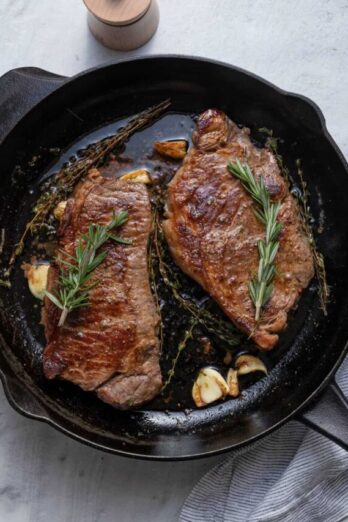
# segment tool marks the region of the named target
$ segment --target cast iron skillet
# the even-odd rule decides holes
[[[24,210],[32,201],[30,187],[52,161],[52,149],[66,147],[83,135],[109,121],[128,116],[169,96],[174,111],[196,113],[210,107],[221,108],[236,121],[255,129],[266,126],[284,141],[283,155],[290,169],[300,157],[312,196],[312,211],[317,221],[321,211],[325,218],[324,230],[318,237],[319,247],[325,256],[331,295],[327,318],[322,315],[315,291],[308,291],[303,298],[301,316],[289,328],[286,352],[267,378],[248,389],[241,398],[189,413],[141,410],[120,413],[68,383],[50,382],[42,378],[41,365],[42,347],[37,339],[35,326],[25,298],[24,283],[17,265],[12,289],[1,288],[1,343],[0,364],[2,381],[9,403],[24,415],[46,422],[78,440],[100,449],[123,455],[152,459],[185,459],[210,455],[247,444],[265,435],[294,417],[308,424],[348,449],[348,418],[344,398],[333,381],[334,375],[346,352],[348,333],[348,281],[346,207],[348,188],[347,164],[326,129],[322,114],[315,104],[304,97],[287,93],[251,74],[226,64],[196,58],[164,56],[114,63],[85,72],[71,79],[66,79],[38,69],[28,68],[12,70],[0,79],[0,123],[1,207],[0,228],[7,230],[1,260],[5,266],[25,221]],[[313,406],[313,401],[325,388],[325,392]]]

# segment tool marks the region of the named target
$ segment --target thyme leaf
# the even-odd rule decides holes
[[[184,335],[182,339],[178,345],[176,356],[172,359],[172,365],[169,371],[168,370],[167,378],[162,388],[162,391],[169,385],[175,373],[175,369],[180,356],[182,352],[186,347],[189,340],[193,338],[193,331],[195,327],[199,324],[197,319],[193,318],[191,321],[190,326],[185,330]]]
[[[180,291],[181,284],[176,275],[166,263],[166,252],[167,248],[160,222],[159,212],[155,207],[154,218],[154,223],[155,233],[153,243],[153,254],[157,261],[159,273],[163,282],[167,287],[178,304],[199,324],[203,326],[207,330],[231,346],[236,346],[240,344],[243,338],[243,334],[229,321],[221,319],[203,307],[199,307],[196,303],[189,299],[182,296]]]
[[[11,268],[15,262],[17,257],[22,253],[27,237],[44,227],[47,219],[59,202],[69,196],[78,182],[85,177],[85,176],[92,167],[98,167],[107,159],[108,155],[118,147],[124,144],[132,134],[149,124],[166,110],[170,105],[170,100],[168,99],[160,103],[145,110],[137,115],[113,135],[94,144],[89,147],[84,155],[75,161],[63,166],[59,172],[48,183],[47,190],[40,196],[34,209],[34,214],[31,220],[27,223],[20,239],[16,245],[10,258],[9,267]]]
[[[150,285],[155,301],[157,311],[159,318],[159,333],[160,349],[160,353],[162,352],[163,336],[163,327],[161,310],[160,303],[160,299],[157,286],[156,277],[156,273],[153,260],[153,255],[154,247],[158,242],[158,209],[156,205],[153,206],[152,221],[152,228],[149,237],[147,252],[147,261],[149,277]]]
[[[306,182],[304,181],[302,167],[299,158],[296,162],[297,171],[302,191],[302,197],[298,198],[302,220],[302,224],[305,232],[309,240],[314,262],[315,271],[318,282],[318,292],[322,310],[325,316],[327,315],[327,305],[329,297],[329,287],[327,283],[325,264],[323,255],[319,252],[310,222],[312,217],[310,212],[309,201],[309,193]]]
[[[299,204],[302,224],[305,232],[309,240],[313,257],[316,276],[318,281],[318,293],[322,310],[325,316],[327,315],[327,306],[330,291],[327,282],[326,271],[324,257],[318,249],[311,223],[313,221],[309,204],[310,193],[306,182],[303,176],[303,171],[301,165],[301,160],[297,158],[296,162],[297,172],[301,188],[302,195],[297,192],[293,193]],[[272,130],[265,128],[260,128],[258,131],[267,135],[265,145],[274,155],[281,173],[288,185],[290,190],[293,182],[288,169],[284,164],[283,157],[279,154],[278,147],[279,138],[274,137]]]

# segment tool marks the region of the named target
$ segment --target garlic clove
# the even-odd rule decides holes
[[[154,143],[154,148],[160,155],[174,159],[180,159],[184,158],[187,152],[188,144],[185,140],[171,140],[169,141],[158,141]]]
[[[200,387],[197,381],[195,381],[193,385],[192,392],[192,397],[194,402],[197,407],[204,407],[205,405],[201,397],[200,388]]]
[[[57,204],[53,211],[54,216],[57,220],[61,220],[63,216],[65,210],[66,204],[67,206],[67,201],[62,201]]]
[[[144,169],[139,169],[125,174],[120,177],[121,180],[124,180],[133,183],[139,183],[150,184],[152,181],[150,175],[148,171]]]
[[[29,289],[33,296],[38,299],[43,300],[47,286],[47,282],[48,274],[49,264],[36,264],[36,265],[25,263],[23,267],[28,283]]]
[[[245,375],[257,371],[264,372],[267,376],[268,372],[265,365],[262,360],[255,356],[247,354],[238,356],[236,360],[235,366],[239,375]]]
[[[238,374],[237,370],[231,368],[228,372],[227,377],[227,383],[229,390],[228,394],[233,397],[238,397],[239,393],[239,389]]]
[[[220,373],[215,369],[207,367],[200,370],[200,371],[192,389],[192,397],[197,407],[202,407],[223,398],[228,394],[229,390],[227,383]]]

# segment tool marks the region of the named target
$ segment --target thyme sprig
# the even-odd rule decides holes
[[[323,255],[319,252],[314,235],[313,230],[310,224],[312,218],[309,205],[309,192],[303,176],[303,172],[299,158],[296,162],[297,171],[300,182],[302,192],[302,196],[298,198],[302,220],[302,223],[306,234],[309,240],[313,257],[316,276],[318,280],[318,292],[322,310],[325,316],[327,315],[327,306],[329,298],[329,287],[327,283],[325,263]]]
[[[87,148],[84,155],[76,160],[65,165],[61,169],[46,185],[46,189],[39,198],[33,211],[34,214],[31,220],[27,223],[20,239],[16,245],[10,259],[9,266],[11,269],[17,258],[22,252],[27,238],[30,234],[35,233],[45,226],[46,221],[58,203],[70,195],[78,182],[85,177],[89,170],[93,167],[98,167],[107,160],[109,154],[127,141],[132,134],[151,123],[167,109],[170,105],[170,100],[168,99],[160,103],[149,108],[138,114],[133,118],[123,127],[118,130],[114,135],[99,141]]]
[[[250,282],[248,286],[250,295],[255,307],[255,320],[259,322],[262,307],[266,304],[272,293],[273,289],[273,281],[276,271],[274,260],[278,251],[279,245],[278,239],[282,226],[277,220],[280,204],[271,202],[270,195],[262,177],[256,178],[253,174],[248,164],[241,164],[238,159],[237,162],[228,162],[228,168],[229,172],[240,180],[242,185],[245,189],[258,204],[260,208],[255,208],[254,212],[256,216],[265,228],[265,240],[258,240],[259,264],[257,274]]]
[[[152,229],[149,237],[147,251],[147,261],[149,277],[150,285],[155,301],[157,311],[159,318],[159,333],[160,349],[160,353],[162,353],[163,335],[163,325],[160,302],[160,297],[158,291],[156,277],[156,272],[153,260],[154,254],[154,247],[158,242],[158,209],[156,205],[153,205],[152,212]]]
[[[162,388],[162,392],[170,383],[175,374],[175,370],[179,359],[181,354],[186,347],[189,340],[193,338],[193,332],[199,321],[195,318],[193,318],[188,328],[185,330],[184,335],[178,346],[176,355],[172,360],[172,364],[170,370],[168,371],[167,378]]]
[[[330,290],[327,281],[325,263],[324,257],[318,248],[313,229],[313,217],[310,208],[310,194],[307,183],[304,179],[303,172],[301,165],[301,160],[297,158],[296,162],[297,172],[300,184],[301,191],[292,191],[299,205],[302,223],[305,233],[309,240],[314,262],[315,270],[318,283],[318,293],[322,310],[325,316],[327,315],[327,306],[329,299]],[[287,183],[290,191],[294,182],[289,170],[285,165],[283,159],[278,150],[279,138],[274,137],[272,130],[265,128],[260,128],[259,131],[267,135],[265,146],[272,152],[276,159],[278,166],[283,177]]]
[[[122,244],[131,244],[129,241],[113,233],[114,229],[118,228],[128,220],[128,214],[125,210],[116,215],[114,214],[112,219],[108,225],[90,224],[87,233],[82,235],[78,240],[75,251],[75,255],[70,255],[65,252],[59,257],[58,262],[60,269],[58,288],[56,295],[46,291],[46,295],[58,308],[62,310],[59,321],[58,326],[63,326],[67,316],[71,311],[88,305],[89,292],[98,285],[98,281],[91,281],[94,270],[103,262],[107,255],[107,251],[98,251],[107,241],[112,240]]]
[[[181,284],[174,271],[170,268],[166,262],[166,252],[167,246],[163,234],[159,217],[159,211],[155,212],[155,228],[156,232],[153,244],[154,248],[153,252],[158,264],[158,268],[162,281],[167,287],[178,304],[190,315],[192,319],[225,342],[232,346],[239,346],[243,338],[243,334],[230,322],[219,318],[204,307],[200,307],[190,299],[183,297],[180,292]]]

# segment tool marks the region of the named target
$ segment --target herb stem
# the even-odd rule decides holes
[[[162,391],[169,385],[171,381],[175,374],[175,369],[177,365],[180,356],[182,352],[186,347],[189,340],[193,338],[193,329],[198,325],[198,320],[194,318],[191,322],[188,328],[185,330],[184,335],[178,346],[176,355],[173,359],[171,368],[168,372],[168,376],[162,388]]]
[[[257,299],[255,305],[255,318],[256,322],[258,322],[260,318],[260,314],[262,306],[262,296],[263,296],[266,289],[266,285],[265,281],[261,281],[259,291],[257,295]]]
[[[325,316],[327,315],[327,306],[329,298],[329,288],[327,282],[325,264],[324,258],[322,254],[318,249],[311,224],[312,218],[309,203],[310,193],[306,182],[303,176],[303,171],[301,165],[301,160],[297,158],[296,162],[297,172],[302,190],[302,194],[293,194],[299,203],[301,218],[304,230],[309,240],[314,261],[316,275],[318,282],[318,292],[322,309]],[[274,155],[281,173],[288,185],[289,189],[291,188],[291,180],[288,169],[284,164],[282,156],[278,153],[278,144],[279,138],[273,137],[273,131],[266,128],[260,128],[259,131],[268,135],[265,145]]]
[[[112,219],[108,225],[90,224],[87,233],[83,235],[78,239],[74,257],[64,252],[63,252],[58,260],[60,267],[60,271],[58,285],[58,291],[56,295],[46,291],[45,295],[59,308],[62,310],[58,324],[59,327],[63,326],[69,313],[75,309],[83,307],[87,305],[90,291],[98,285],[98,281],[90,282],[94,270],[105,260],[107,251],[97,252],[108,240],[113,240],[119,243],[125,244],[129,244],[130,242],[113,234],[113,230],[124,224],[128,219],[128,214],[125,210],[116,215],[114,214]]]
[[[269,192],[262,177],[256,178],[247,163],[242,165],[238,159],[237,162],[228,162],[228,171],[239,180],[244,188],[258,205],[258,208],[254,210],[255,215],[264,226],[265,230],[265,240],[259,240],[257,244],[259,255],[259,264],[257,274],[249,283],[249,293],[255,307],[255,321],[258,323],[260,319],[262,309],[269,299],[273,290],[273,281],[276,271],[274,264],[274,260],[279,248],[279,243],[278,238],[283,226],[277,220],[278,215],[280,208],[280,204],[271,202]]]
[[[70,310],[68,308],[64,307],[60,316],[59,322],[58,323],[58,327],[64,326],[63,325],[64,323]]]
[[[327,283],[325,263],[323,255],[319,252],[312,228],[310,223],[311,217],[310,209],[308,200],[310,195],[305,180],[304,182],[303,173],[301,166],[301,160],[296,160],[297,173],[299,178],[302,191],[302,197],[298,198],[304,230],[309,240],[314,262],[315,271],[318,282],[318,291],[321,307],[324,315],[327,316],[327,308],[329,297],[329,288]]]
[[[34,209],[34,214],[31,220],[27,223],[21,236],[12,253],[9,263],[9,268],[12,268],[18,256],[22,253],[27,237],[43,227],[50,214],[60,201],[69,196],[78,182],[85,177],[85,176],[92,167],[97,167],[107,159],[108,155],[118,147],[124,144],[132,134],[149,124],[162,114],[170,105],[170,100],[166,99],[160,103],[149,108],[139,113],[113,135],[94,144],[87,148],[86,154],[75,161],[63,166],[59,172],[54,176],[50,180],[46,191],[40,196]]]
[[[160,319],[159,324],[160,353],[162,353],[163,335],[163,329],[161,309],[160,305],[160,301],[157,287],[156,276],[153,259],[154,249],[158,243],[158,209],[157,205],[153,205],[152,224],[152,229],[151,233],[149,237],[148,250],[147,254],[148,256],[148,269],[150,284],[155,300],[158,315]]]
[[[159,273],[163,282],[171,292],[174,298],[182,308],[188,312],[194,319],[211,333],[217,336],[231,346],[236,346],[240,344],[243,335],[235,328],[233,324],[217,317],[206,309],[198,307],[194,302],[189,299],[183,297],[179,291],[180,283],[175,275],[165,261],[165,242],[162,237],[161,226],[159,219],[158,210],[156,214],[155,228],[156,232],[154,243],[154,253],[157,259]]]

